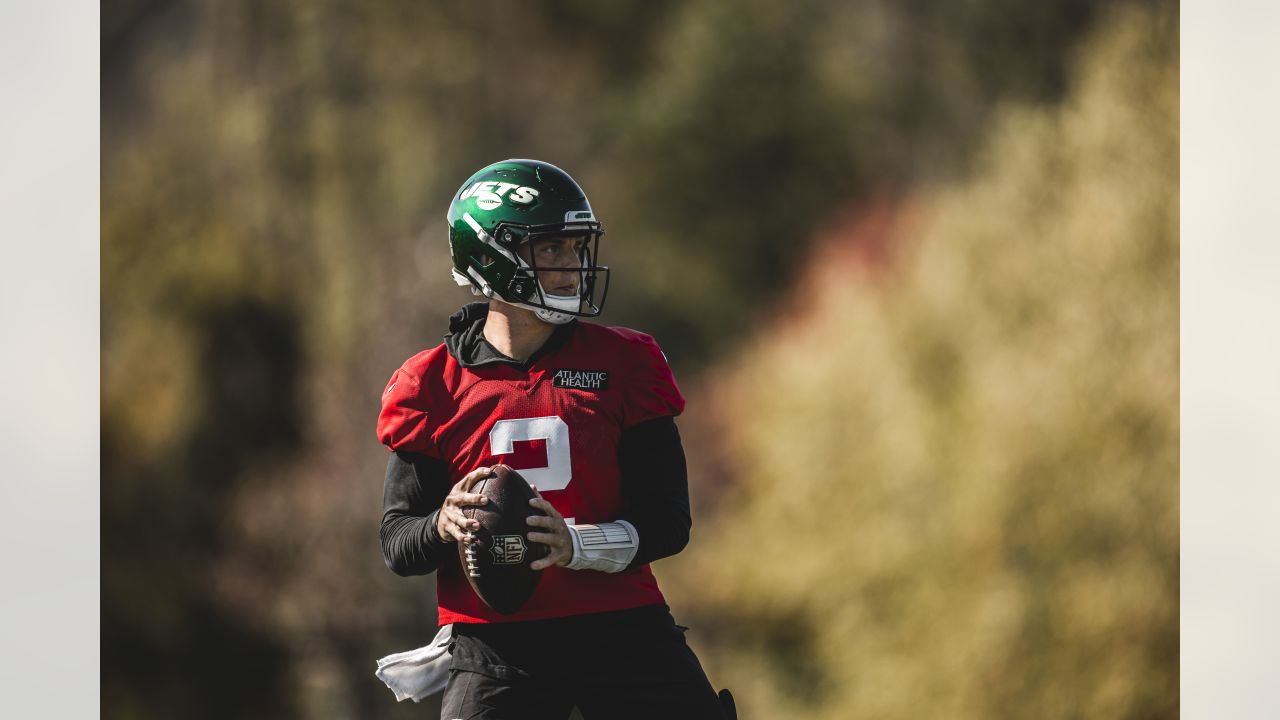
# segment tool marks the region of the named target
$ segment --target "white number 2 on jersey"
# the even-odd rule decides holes
[[[515,441],[545,440],[548,465],[540,468],[517,468],[521,475],[541,492],[565,489],[572,479],[568,425],[558,416],[533,418],[502,420],[495,423],[489,435],[490,453],[495,456],[513,453]]]

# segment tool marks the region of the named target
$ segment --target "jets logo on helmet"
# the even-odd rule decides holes
[[[525,205],[531,203],[536,199],[539,193],[536,189],[509,183],[482,181],[472,185],[459,195],[459,199],[473,198],[477,207],[483,210],[492,210],[497,208],[502,204],[504,195],[510,202]]]
[[[535,160],[511,159],[484,167],[462,184],[448,210],[450,250],[454,265],[452,275],[459,285],[470,286],[478,294],[532,310],[544,322],[563,324],[577,317],[596,317],[602,310],[608,286],[608,268],[597,263],[599,238],[605,232],[596,218],[582,189],[568,174],[553,165]],[[578,269],[579,278],[574,295],[553,295],[543,288],[538,278],[539,268],[525,261],[518,252],[523,244],[542,238],[576,236],[583,240]]]

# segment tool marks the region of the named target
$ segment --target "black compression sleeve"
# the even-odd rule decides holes
[[[622,518],[635,526],[639,535],[639,548],[628,569],[679,553],[688,544],[691,522],[686,461],[678,430],[673,417],[663,417],[641,423],[623,431],[619,442],[619,461],[621,470],[624,508]]]
[[[447,469],[443,461],[413,453],[393,452],[390,457],[384,481],[384,510],[379,533],[384,560],[391,570],[401,576],[428,574],[436,570],[445,554],[453,551],[452,545],[439,536],[436,524],[438,513],[448,490]]]

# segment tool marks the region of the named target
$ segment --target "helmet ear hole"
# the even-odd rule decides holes
[[[493,265],[494,261],[493,257],[487,254],[481,254],[475,257],[476,262],[481,269],[486,269]]]
[[[528,238],[528,231],[523,228],[506,224],[503,224],[496,229],[496,239],[501,243],[509,248],[517,247]]]
[[[513,295],[519,298],[523,301],[529,300],[534,294],[534,286],[536,281],[532,278],[521,275],[517,275],[510,283],[510,289]]]

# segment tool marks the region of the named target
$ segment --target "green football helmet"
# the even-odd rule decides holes
[[[472,286],[474,293],[533,310],[539,319],[552,324],[564,324],[576,317],[597,317],[602,310],[608,287],[608,268],[597,264],[599,238],[604,232],[580,186],[564,171],[546,162],[524,159],[511,159],[489,165],[472,175],[457,191],[447,213],[454,279],[461,286]],[[579,256],[577,294],[564,296],[549,294],[542,286],[536,273],[541,269],[525,261],[517,252],[522,244],[543,237],[582,236],[586,241]]]

